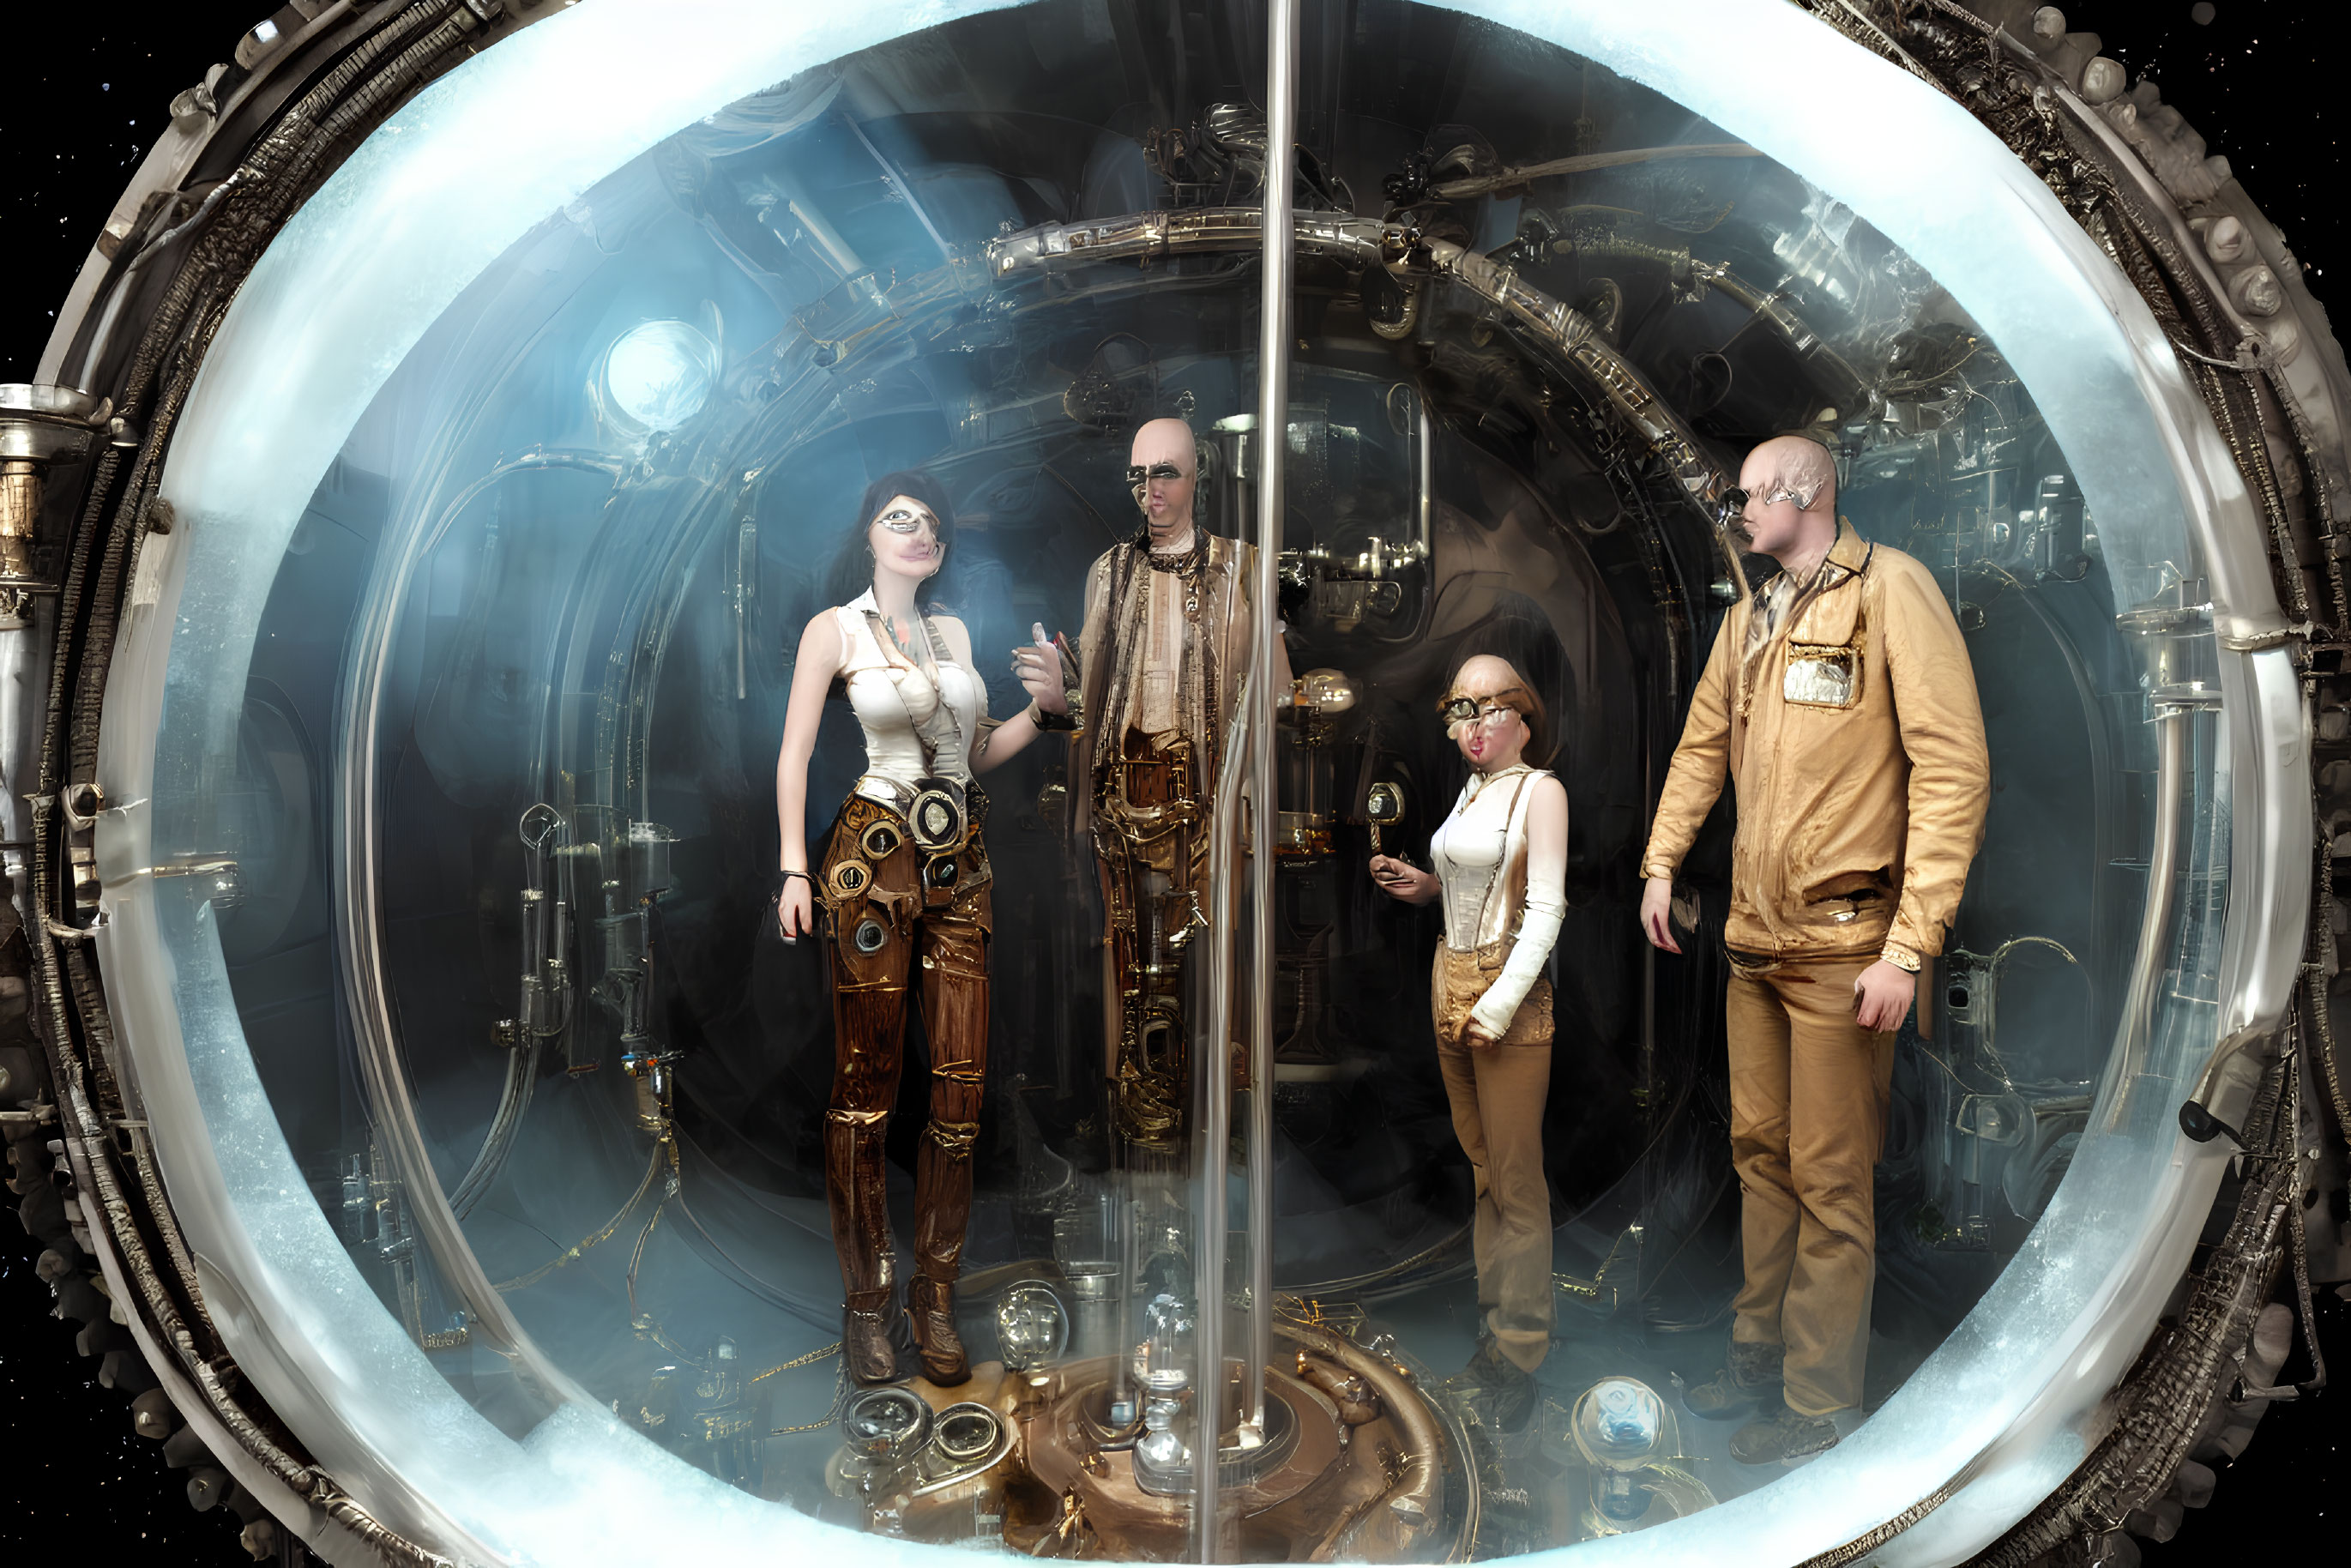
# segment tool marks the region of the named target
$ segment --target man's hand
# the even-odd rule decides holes
[[[1898,1029],[1907,1014],[1915,998],[1917,976],[1881,959],[1861,973],[1854,984],[1858,1022],[1863,1029],[1887,1033]]]
[[[1376,855],[1369,862],[1370,872],[1376,884],[1384,892],[1402,902],[1413,904],[1424,904],[1441,894],[1441,883],[1434,875],[1391,856]]]
[[[1653,946],[1667,952],[1680,956],[1682,951],[1672,934],[1672,883],[1670,878],[1653,877],[1646,880],[1639,915],[1641,927]]]

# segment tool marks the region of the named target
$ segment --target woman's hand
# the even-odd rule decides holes
[[[794,943],[800,934],[814,934],[815,928],[810,884],[805,876],[792,876],[786,880],[777,901],[778,923],[782,940]]]
[[[1382,890],[1401,902],[1416,905],[1428,903],[1439,895],[1442,886],[1434,875],[1393,857],[1378,854],[1369,861],[1369,869],[1374,881]]]
[[[1486,1026],[1473,1016],[1465,1025],[1462,1037],[1465,1044],[1473,1050],[1491,1048],[1498,1043],[1498,1038],[1487,1030]]]
[[[1064,715],[1069,709],[1063,684],[1063,669],[1058,647],[1045,635],[1040,622],[1032,629],[1033,643],[1016,648],[1013,653],[1014,670],[1023,687],[1043,712]]]

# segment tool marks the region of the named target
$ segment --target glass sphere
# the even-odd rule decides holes
[[[1068,1315],[1057,1295],[1044,1283],[1035,1281],[1017,1282],[1007,1291],[996,1312],[1001,1357],[1009,1370],[1025,1371],[1050,1362],[1061,1354],[1068,1338]]]
[[[1572,1416],[1571,1427],[1577,1447],[1591,1464],[1611,1469],[1635,1468],[1646,1462],[1658,1445],[1665,1420],[1664,1407],[1656,1394],[1645,1383],[1629,1377],[1611,1377],[1595,1384],[1578,1398]]]

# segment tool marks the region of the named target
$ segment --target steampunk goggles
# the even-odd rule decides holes
[[[942,532],[937,518],[925,507],[896,507],[884,512],[875,519],[881,526],[901,535],[912,535],[926,528],[935,538]]]
[[[1129,465],[1125,471],[1126,481],[1132,486],[1141,486],[1151,481],[1173,482],[1187,476],[1180,467],[1171,461],[1162,461],[1149,465]]]
[[[1458,695],[1447,698],[1439,705],[1439,716],[1448,730],[1458,725],[1469,723],[1490,728],[1505,717],[1518,714],[1520,710],[1508,701],[1506,694],[1499,697],[1480,698],[1466,695]]]
[[[1767,507],[1792,501],[1800,511],[1809,510],[1821,490],[1817,485],[1807,490],[1800,490],[1782,485],[1774,487],[1760,496],[1761,503]],[[1724,491],[1720,497],[1721,521],[1726,524],[1740,518],[1750,500],[1759,498],[1744,488],[1734,486]]]

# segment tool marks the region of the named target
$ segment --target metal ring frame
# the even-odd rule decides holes
[[[277,1448],[238,1405],[238,1396],[210,1373],[200,1336],[209,1332],[191,1266],[181,1249],[142,1135],[131,1136],[137,1185],[127,1186],[117,1168],[122,1160],[102,1131],[102,1105],[111,1095],[108,1064],[78,1041],[111,1048],[96,985],[78,943],[58,940],[77,936],[60,873],[63,849],[55,820],[65,786],[57,762],[68,713],[60,703],[52,706],[50,736],[32,821],[34,880],[29,923],[40,979],[39,1002],[52,1024],[52,1046],[60,1092],[57,1113],[76,1180],[101,1197],[106,1225],[91,1227],[97,1250],[122,1301],[134,1307],[132,1331],[180,1404],[218,1446],[223,1439],[251,1460],[241,1464],[241,1473],[282,1484],[353,1537],[414,1562],[437,1562],[433,1554],[386,1530],[344,1496],[322,1472]],[[1294,242],[1298,248],[1362,265],[1382,265],[1416,279],[1450,278],[1489,302],[1513,325],[1555,355],[1604,397],[1625,425],[1647,440],[1690,501],[1709,522],[1720,480],[1674,417],[1623,361],[1597,342],[1587,321],[1485,258],[1384,225],[1317,213],[1295,214]],[[499,16],[496,0],[437,0],[356,22],[353,7],[339,0],[287,43],[291,46],[359,45],[356,63],[320,89],[344,106],[327,119],[311,159],[340,160],[407,90],[455,61],[451,46]],[[1286,160],[1270,169],[1266,207],[1261,213],[1214,209],[1173,214],[1147,214],[1103,225],[1047,226],[990,247],[998,278],[1112,257],[1246,248],[1279,225],[1278,214],[1290,204]],[[112,267],[86,274],[63,318],[80,326],[86,375],[107,343],[106,328],[127,298],[131,281],[158,253],[189,239],[199,247],[217,232],[214,262],[232,277],[258,252],[290,207],[281,204],[256,224],[250,215],[225,228],[226,214],[244,211],[225,186],[201,211],[165,228],[155,223],[131,234]],[[102,674],[112,627],[112,597],[123,591],[128,557],[148,516],[155,461],[170,441],[173,417],[193,375],[204,340],[201,335],[171,371],[171,387],[129,476],[112,450],[99,457],[84,531],[103,517],[107,498],[117,497],[117,517],[103,581],[97,584],[106,635],[81,651]],[[1267,442],[1268,480],[1259,494],[1260,576],[1251,691],[1265,693],[1275,596],[1271,579],[1280,539],[1279,442]],[[1286,307],[1290,245],[1278,244],[1269,251],[1266,277],[1267,305],[1260,383],[1261,429],[1280,424],[1289,338],[1275,327]],[[2120,169],[2148,208],[2168,214],[2174,211],[2161,193],[2148,189],[2144,171],[2103,122],[2061,85],[2053,93],[2066,117],[2067,134],[2092,146],[2106,166]],[[2235,612],[2219,620],[2223,648],[2241,655],[2273,651],[2298,635],[2307,640],[2311,601],[2301,593],[2298,564],[2288,565],[2302,623]],[[2246,1262],[2235,1271],[2236,1293],[2216,1326],[2208,1322],[2208,1343],[2241,1318],[2247,1281],[2259,1274],[2258,1259],[2273,1257],[2281,1204],[2231,1228],[2231,1243]],[[1273,83],[1272,145],[1289,145],[1294,60],[1295,0],[1274,0],[1277,27],[1269,58],[1280,68]],[[2247,1031],[2237,1030],[2206,1072],[2209,1081],[2220,1072],[2222,1056],[2273,1060],[2245,1125],[2280,1122],[2279,1053],[2247,1048]],[[2264,365],[2257,354],[2240,369],[2266,374],[2289,419],[2307,470],[2324,489],[2325,466],[2311,450],[2308,427],[2273,364]],[[2193,244],[2176,246],[2198,274],[2205,306],[2215,317],[2242,329],[2248,342],[2261,341],[2239,315]],[[1823,17],[1922,78],[1932,74],[1876,26],[1854,26],[1834,4],[1822,4]],[[1916,1521],[1965,1480],[1963,1475],[1876,1532],[1818,1561],[1846,1561]],[[2318,1034],[2330,1092],[2342,1112],[2323,988],[2314,984],[2308,1029]],[[1271,729],[1262,723],[1250,725],[1249,773],[1264,800]],[[1261,966],[1270,956],[1261,883],[1272,857],[1259,855],[1252,889],[1259,934],[1252,966]],[[2351,632],[2351,613],[2345,611],[2337,551],[2326,550],[2338,636]],[[273,99],[247,86],[226,105],[258,112],[286,99],[283,91]],[[85,702],[70,716],[77,728],[95,725],[97,690],[84,679]],[[165,350],[157,347],[128,372],[134,382],[156,376]],[[2045,70],[2022,46],[2001,34],[1993,40],[2024,68]],[[2275,704],[2261,681],[2248,680],[2234,686],[2251,702]],[[1222,1359],[1205,1314],[1201,1339],[1205,1366]],[[1270,1028],[1252,1018],[1252,1061],[1260,1063]],[[165,1257],[152,1256],[140,1234],[140,1215],[163,1243]],[[1214,1481],[1204,1476],[1201,1518],[1214,1520]],[[2076,1521],[2095,1500],[2084,1493],[2067,1502]],[[111,300],[93,323],[89,308],[111,283]],[[1934,11],[1972,25],[1956,6],[1935,0]],[[2210,400],[2221,397],[2208,375],[2201,386]],[[2264,888],[2257,904],[2273,904],[2279,893]],[[1199,1539],[1204,1556],[1214,1548],[1205,1530]],[[2240,450],[2240,459],[2259,467],[2260,457]],[[1225,1052],[1209,1053],[1222,1076]],[[2302,683],[2306,703],[2314,678],[2305,674]],[[2327,508],[2321,507],[2318,527],[2328,528]],[[1225,977],[1227,1009],[1230,1007],[1228,963]],[[76,572],[89,552],[77,549]],[[1222,1249],[1209,1254],[1220,1272]],[[1224,889],[1229,894],[1231,868],[1228,862]],[[1228,768],[1227,776],[1238,779],[1244,769]],[[45,360],[44,375],[57,373]],[[1269,991],[1259,986],[1259,1007]]]

